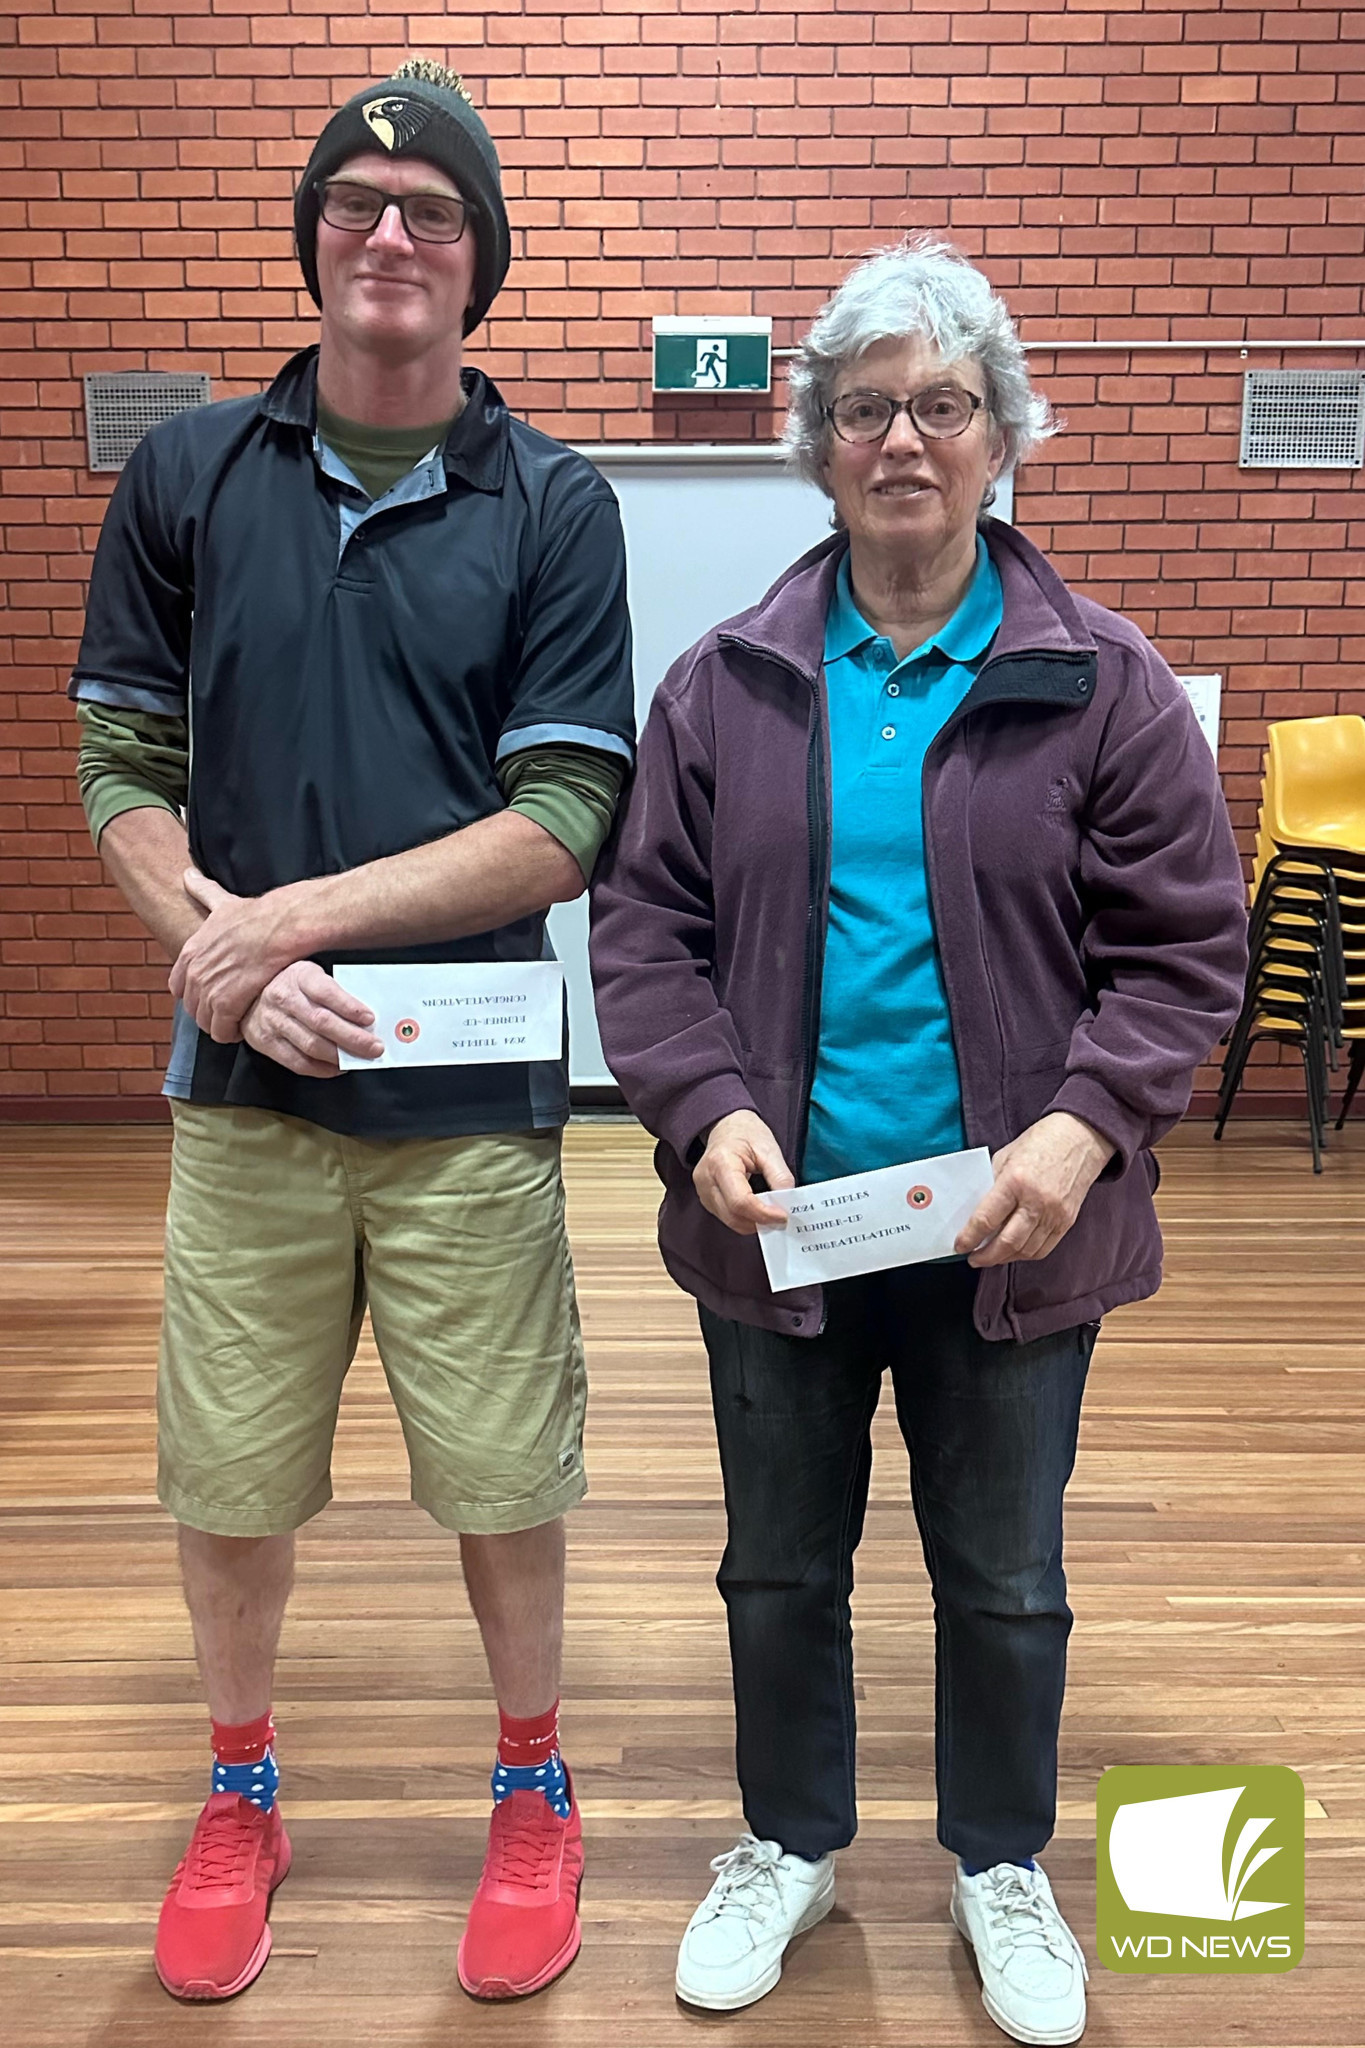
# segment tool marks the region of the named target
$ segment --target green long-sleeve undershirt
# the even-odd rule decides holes
[[[187,800],[189,763],[188,731],[185,719],[82,701],[76,708],[81,731],[77,768],[79,790],[95,844],[112,819],[130,809],[156,807],[180,816]],[[569,851],[588,881],[608,832],[627,769],[624,760],[589,747],[569,744],[528,747],[499,763],[496,772],[507,806],[538,823]]]

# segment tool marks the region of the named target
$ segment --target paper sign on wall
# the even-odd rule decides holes
[[[1193,709],[1201,730],[1216,760],[1218,749],[1221,690],[1221,674],[1178,676]]]

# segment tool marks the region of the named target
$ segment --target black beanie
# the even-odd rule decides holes
[[[379,148],[393,155],[423,158],[447,174],[470,206],[476,238],[477,257],[473,295],[463,323],[466,335],[483,319],[505,278],[510,260],[510,237],[495,147],[458,75],[427,59],[409,59],[388,79],[368,86],[348,100],[326,124],[311,154],[294,199],[296,249],[310,295],[321,306],[316,257],[319,212],[318,187],[355,156]]]

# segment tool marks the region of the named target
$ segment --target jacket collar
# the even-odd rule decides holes
[[[981,530],[1002,582],[1003,618],[991,652],[961,709],[992,701],[1043,701],[1081,709],[1093,697],[1096,649],[1071,592],[1043,554],[1016,529],[1001,521],[987,520]],[[719,638],[767,656],[815,686],[823,656],[825,622],[848,539],[842,531],[817,545],[788,569],[755,607],[720,628]]]
[[[468,366],[462,370],[461,382],[466,395],[466,405],[452,424],[442,455],[445,469],[479,491],[498,492],[503,486],[510,431],[509,414],[498,390],[480,371]],[[304,429],[311,439],[316,430],[317,348],[316,344],[288,359],[260,400],[262,413],[275,422]]]

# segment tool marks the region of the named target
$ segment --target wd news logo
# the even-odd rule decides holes
[[[1118,1766],[1104,1773],[1097,1790],[1097,1943],[1100,1959],[1112,1971],[1135,1973],[1280,1973],[1292,1968],[1302,1957],[1305,1921],[1303,1781],[1287,1766],[1253,1766],[1234,1771],[1220,1768]]]

